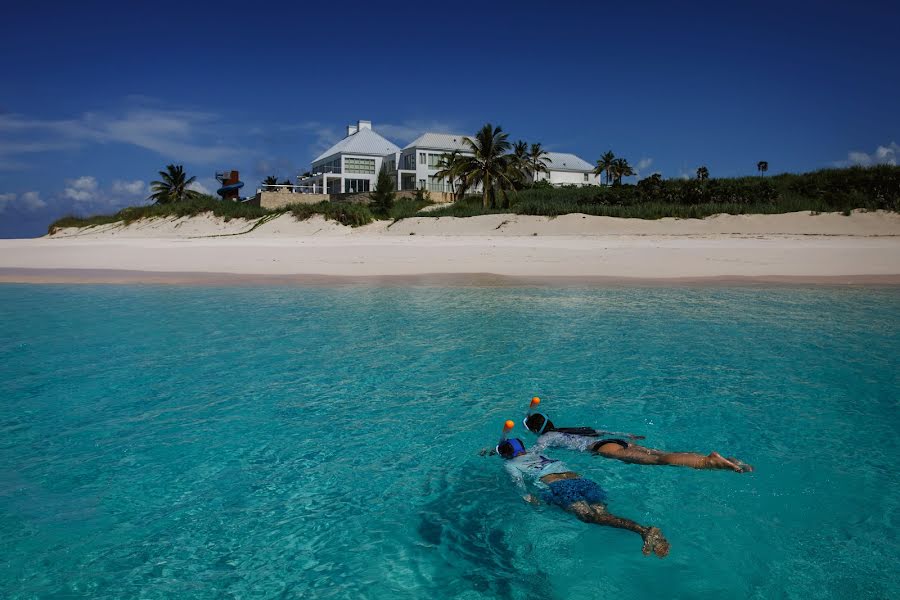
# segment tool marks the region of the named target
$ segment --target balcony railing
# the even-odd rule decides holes
[[[322,185],[295,185],[280,184],[276,185],[264,185],[258,188],[257,189],[257,193],[264,192],[280,192],[302,194],[321,194],[326,193]]]

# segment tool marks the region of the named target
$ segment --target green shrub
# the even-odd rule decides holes
[[[315,215],[321,215],[327,219],[334,220],[346,225],[354,227],[365,225],[372,222],[375,218],[367,205],[348,203],[334,203],[326,201],[315,204],[297,204],[291,205],[287,208],[297,220],[305,220]]]

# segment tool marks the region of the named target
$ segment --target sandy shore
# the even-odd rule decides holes
[[[204,216],[187,219],[167,219],[61,232],[53,236],[30,240],[0,240],[0,282],[259,283],[403,282],[500,285],[526,283],[546,284],[632,282],[732,282],[900,284],[900,215],[888,213],[856,213],[852,215],[795,213],[784,215],[722,216],[705,219],[643,221],[572,215],[554,218],[502,215],[467,218],[412,218],[390,225],[384,222],[354,229],[318,218],[300,222],[287,215],[262,224]]]

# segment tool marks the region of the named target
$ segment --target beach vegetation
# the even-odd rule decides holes
[[[164,204],[181,203],[198,198],[201,194],[188,188],[197,180],[195,176],[187,177],[182,165],[169,164],[164,171],[159,171],[160,180],[151,181],[151,194],[148,199],[152,200],[157,204]]]
[[[423,213],[419,216],[474,216],[484,214],[508,213],[553,216],[575,213],[613,217],[655,219],[663,217],[700,218],[717,214],[766,214],[804,211],[815,212],[844,212],[856,209],[900,211],[900,166],[880,166],[822,170],[803,174],[784,174],[768,177],[712,178],[703,180],[665,179],[656,173],[632,185],[565,187],[539,186],[519,191],[509,207],[483,207],[471,196],[446,207]]]
[[[265,178],[262,183],[264,190],[269,191],[275,191],[276,188],[270,186],[276,186],[278,183],[278,178],[274,175],[270,175]]]
[[[386,168],[383,166],[379,172],[374,190],[369,195],[371,203],[371,208],[374,212],[385,215],[389,214],[395,203],[395,185]]]
[[[760,175],[764,176],[768,169],[768,162],[766,161],[759,161],[757,164],[757,169],[760,174]]]
[[[288,206],[287,210],[298,220],[306,220],[319,214],[326,219],[336,221],[344,225],[355,227],[365,225],[374,221],[375,217],[369,207],[364,204],[324,201],[314,204],[296,204]]]
[[[709,180],[709,171],[706,166],[702,166],[697,169],[696,175],[697,173],[697,179],[701,181]]]

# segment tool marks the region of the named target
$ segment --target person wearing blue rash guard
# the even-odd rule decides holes
[[[713,452],[707,455],[691,452],[669,452],[640,445],[633,442],[644,437],[629,434],[601,431],[587,427],[565,428],[557,428],[547,416],[533,410],[541,401],[537,398],[533,398],[528,414],[523,421],[525,428],[539,436],[532,449],[538,453],[547,448],[565,448],[585,452],[634,464],[680,466],[708,470],[729,470],[741,473],[753,471],[753,467],[733,457],[726,458],[717,452]]]
[[[504,460],[506,469],[517,486],[526,493],[523,497],[527,502],[535,504],[542,502],[559,507],[574,514],[583,522],[628,530],[639,534],[643,540],[643,555],[654,553],[661,558],[668,554],[670,545],[658,528],[650,526],[644,526],[628,519],[611,514],[605,505],[606,493],[598,484],[570,470],[564,463],[527,450],[523,442],[519,438],[506,439],[505,435],[509,427],[495,449]],[[528,493],[526,482],[536,488],[538,495]]]

